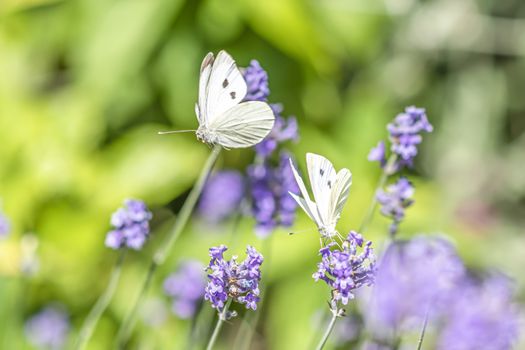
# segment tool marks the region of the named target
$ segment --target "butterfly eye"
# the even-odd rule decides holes
[[[222,82],[222,87],[225,88],[229,85],[229,83],[227,79],[224,79],[223,84]]]

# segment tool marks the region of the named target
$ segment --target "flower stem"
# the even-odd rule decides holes
[[[323,349],[333,329],[338,316],[337,312],[332,310],[332,317],[328,326],[324,333],[323,337],[316,348],[318,350],[319,350]]]
[[[397,154],[392,154],[389,158],[384,168],[380,178],[376,187],[374,191],[374,195],[371,203],[363,220],[361,224],[358,232],[362,234],[365,232],[372,219],[377,205],[376,192],[380,189],[384,187],[388,178],[393,172],[393,168],[397,159]]]
[[[118,349],[123,349],[127,342],[135,324],[136,315],[142,302],[146,295],[152,280],[154,274],[159,266],[163,265],[167,258],[174,244],[182,232],[191,215],[208,177],[220,153],[221,147],[216,145],[209,156],[194,186],[183,205],[173,228],[164,241],[154,254],[145,279],[140,292],[132,308],[125,318],[117,334],[116,340]]]
[[[126,249],[122,249],[111,274],[109,282],[103,294],[99,298],[88,314],[79,333],[79,336],[75,345],[75,350],[82,350],[87,344],[92,335],[101,316],[109,304],[113,296],[120,278],[123,263],[126,253]]]
[[[418,342],[417,349],[417,350],[421,350],[423,341],[425,334],[428,322],[429,314],[429,308],[428,308],[425,314],[424,322],[423,325]]]
[[[215,343],[217,339],[223,324],[226,319],[226,316],[227,312],[232,300],[230,299],[229,299],[224,307],[222,311],[219,315],[215,328],[206,348],[206,350],[212,350]]]

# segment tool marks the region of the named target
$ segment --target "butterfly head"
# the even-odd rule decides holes
[[[335,228],[335,225],[331,225],[329,226],[320,226],[319,225],[318,230],[322,237],[329,238],[331,238],[337,235],[338,233]]]
[[[215,133],[209,130],[205,127],[200,125],[196,132],[196,136],[198,140],[209,145],[214,145],[218,143],[218,135]]]

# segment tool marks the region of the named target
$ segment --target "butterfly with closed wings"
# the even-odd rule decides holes
[[[316,223],[319,232],[323,238],[332,238],[335,236],[340,236],[336,229],[336,225],[348,197],[352,179],[351,173],[348,169],[344,168],[336,172],[331,162],[323,156],[311,153],[307,153],[306,157],[308,173],[315,202],[311,200],[303,180],[291,162],[290,162],[295,179],[299,187],[302,197],[290,192],[291,195],[310,218]]]
[[[259,101],[248,101],[242,102],[247,92],[247,85],[239,69],[231,56],[223,49],[215,58],[212,52],[207,54],[201,65],[200,73],[198,102],[195,106],[195,111],[199,124],[196,135],[199,140],[210,145],[219,145],[225,148],[242,148],[252,146],[262,141],[269,133],[273,127],[275,118],[273,112],[267,103]],[[160,134],[173,133],[178,131],[168,131]]]

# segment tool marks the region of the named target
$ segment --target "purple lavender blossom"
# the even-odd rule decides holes
[[[372,242],[368,241],[365,243],[362,236],[352,230],[342,244],[342,249],[330,249],[335,245],[334,241],[319,250],[322,260],[318,265],[318,269],[312,276],[316,281],[321,280],[325,281],[332,289],[331,310],[338,310],[338,302],[346,306],[350,300],[355,298],[354,291],[363,286],[370,286],[374,283],[375,265],[375,260],[372,247]],[[358,254],[358,247],[363,249]]]
[[[475,350],[479,349],[492,350],[507,350],[512,348],[519,334],[519,316],[517,308],[513,301],[513,292],[509,281],[502,276],[492,276],[483,282],[468,280],[458,289],[451,305],[447,308],[448,315],[444,323],[444,328],[440,334],[437,349],[442,350]]]
[[[249,66],[243,69],[243,76],[246,82],[247,86],[247,92],[244,98],[245,101],[267,101],[270,92],[268,82],[268,76],[265,70],[261,67],[260,63],[256,60],[252,60]]]
[[[115,211],[111,218],[111,224],[114,229],[107,234],[105,242],[106,246],[113,249],[119,249],[125,247],[136,250],[140,250],[149,236],[149,222],[152,217],[152,213],[149,211],[144,202],[137,200],[129,199],[124,202],[124,206]]]
[[[377,332],[383,332],[388,330],[394,333],[420,326],[423,319],[428,312],[430,319],[439,316],[441,311],[454,299],[457,286],[462,282],[465,275],[464,267],[453,246],[447,241],[441,238],[424,236],[419,236],[409,241],[397,241],[389,246],[379,263],[375,286],[372,293],[371,304],[366,307],[368,320],[372,331]]]
[[[245,193],[245,186],[243,177],[239,172],[232,170],[220,171],[213,174],[207,181],[200,199],[197,210],[199,216],[209,223],[219,223],[232,215],[238,210]]]
[[[376,147],[372,148],[368,155],[368,160],[371,161],[378,161],[382,169],[386,164],[386,149],[384,141],[380,141],[377,145]]]
[[[210,301],[212,307],[221,312],[229,298],[238,303],[244,304],[247,309],[256,310],[260,292],[259,287],[259,282],[261,278],[261,273],[260,268],[263,261],[262,255],[255,250],[255,248],[248,246],[246,251],[247,257],[243,262],[239,264],[235,255],[228,261],[224,260],[223,254],[227,250],[227,246],[221,245],[222,246],[210,248],[209,253],[211,259],[207,269],[208,273],[208,283],[205,289],[204,299]]]
[[[275,118],[275,122],[271,131],[266,138],[255,146],[256,153],[263,158],[269,157],[277,148],[280,144],[289,140],[297,141],[298,137],[298,125],[296,120],[293,116],[286,119],[281,116],[283,109],[282,104],[271,104],[270,106],[274,112]]]
[[[6,216],[1,212],[0,213],[0,238],[6,237],[9,233],[10,229],[10,223]]]
[[[172,306],[172,311],[179,317],[183,319],[188,319],[194,316],[200,303],[204,296],[204,292],[206,284],[206,279],[204,271],[204,265],[197,261],[193,260],[189,260],[182,263],[176,272],[170,275],[164,282],[164,292],[173,299]]]
[[[64,311],[54,307],[47,307],[31,317],[25,324],[25,331],[28,341],[34,346],[40,349],[52,349],[54,350],[63,348],[70,328],[68,317]]]
[[[252,213],[256,221],[256,232],[259,236],[264,237],[268,236],[277,226],[290,227],[294,222],[297,205],[288,192],[298,193],[299,190],[294,178],[289,162],[290,155],[282,151],[278,166],[274,167],[269,159],[260,164],[251,165],[248,169],[252,201]]]
[[[391,174],[398,171],[405,167],[412,167],[414,159],[418,152],[417,146],[422,142],[421,133],[425,132],[428,133],[432,132],[433,128],[429,122],[424,109],[411,106],[405,108],[405,112],[397,115],[392,122],[387,125],[387,129],[389,133],[389,139],[391,143],[390,149],[392,153],[396,155],[396,161],[391,168],[384,170]],[[387,163],[386,148],[384,142],[380,141],[376,147],[372,148],[368,156],[368,161],[378,161],[383,169]]]
[[[378,190],[376,194],[376,200],[381,206],[380,210],[383,215],[392,219],[393,221],[390,227],[390,234],[394,236],[397,232],[399,224],[405,216],[405,209],[412,205],[414,201],[410,198],[414,195],[414,188],[410,182],[405,177],[400,177],[397,182],[387,187],[386,191],[382,189]]]
[[[409,166],[410,168],[413,164],[413,160],[418,153],[417,146],[421,143],[422,139],[421,133],[424,132],[428,133],[432,132],[433,128],[429,122],[426,115],[425,109],[412,106],[405,108],[405,113],[398,114],[392,123],[388,123],[387,130],[389,131],[391,144],[391,151],[399,156],[397,163],[399,169],[404,166]]]

